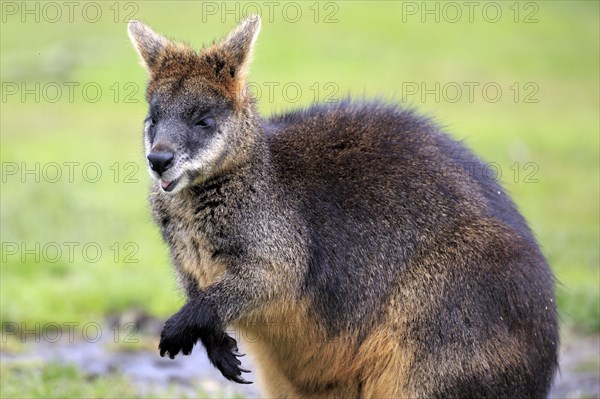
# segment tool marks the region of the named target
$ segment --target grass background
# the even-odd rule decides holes
[[[459,22],[450,22],[457,14],[442,3],[428,3],[440,10],[438,15],[422,14],[422,3],[348,1],[333,3],[298,2],[291,8],[280,2],[272,11],[262,2],[255,3],[263,13],[263,28],[257,44],[250,80],[261,90],[259,106],[265,115],[349,94],[405,102],[436,118],[453,136],[462,139],[481,156],[498,167],[503,181],[535,232],[559,282],[557,293],[563,326],[585,332],[600,332],[599,257],[599,3],[591,1],[558,1],[519,3],[517,14],[513,2],[499,3],[503,16],[493,24],[494,12],[478,2],[471,23],[467,8],[462,8]],[[71,18],[63,6],[61,19],[52,22],[56,14],[39,2],[39,22],[31,15],[2,6],[0,75],[2,82],[0,158],[2,163],[1,208],[1,322],[27,324],[101,321],[109,315],[136,308],[162,319],[178,309],[182,299],[176,288],[165,247],[150,220],[146,198],[149,181],[142,152],[141,131],[146,109],[143,94],[146,76],[126,35],[126,18],[142,19],[155,29],[199,47],[226,34],[245,12],[257,9],[236,3],[213,3],[148,1],[144,2],[98,2],[101,17],[95,22],[84,20],[84,3],[78,3]],[[486,83],[502,89],[501,97],[493,103],[494,90],[482,91]],[[422,83],[429,91],[439,85],[438,98],[421,90]],[[478,85],[469,99],[467,84]],[[88,20],[96,19],[93,9],[86,9]],[[74,162],[72,179],[66,162]],[[456,102],[456,86],[464,90]],[[403,91],[419,87],[417,95]],[[297,102],[294,87],[302,89]],[[269,99],[268,86],[275,87]],[[95,181],[98,167],[102,175]]]

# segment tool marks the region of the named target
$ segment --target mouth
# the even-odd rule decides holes
[[[181,178],[175,178],[177,179],[171,181],[163,180],[161,178],[160,183],[161,189],[165,192],[170,192],[175,188],[178,183],[180,179]]]

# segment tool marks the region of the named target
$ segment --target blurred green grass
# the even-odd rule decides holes
[[[188,393],[179,392],[174,388],[168,388],[141,389],[128,379],[116,371],[112,371],[101,375],[86,375],[74,365],[51,362],[38,362],[32,361],[0,366],[0,376],[2,389],[1,396],[5,398],[105,398],[119,398],[123,397],[148,398],[210,398],[208,394],[198,389],[188,389]]]
[[[113,372],[109,375],[94,378],[88,376],[86,383],[81,383],[87,379],[76,367],[54,363],[43,364],[31,363],[31,364],[1,365],[2,397],[7,398],[25,397],[32,398],[46,398],[50,397],[79,398],[121,397],[125,394],[132,396],[137,394],[136,390],[122,377]]]
[[[402,89],[456,82],[464,91],[456,103],[450,90],[437,101],[434,95],[404,94],[407,103],[432,116],[484,158],[499,165],[503,181],[534,230],[559,282],[557,291],[562,323],[582,331],[600,331],[599,216],[599,6],[597,2],[538,2],[537,23],[522,23],[531,10],[522,9],[517,23],[507,2],[502,4],[504,15],[498,23],[487,22],[477,11],[471,24],[466,15],[456,24],[403,14],[403,2],[337,2],[336,23],[322,22],[334,9],[321,4],[317,23],[311,2],[299,3],[304,16],[293,24],[274,11],[272,23],[265,15],[250,78],[261,89],[260,108],[265,115],[309,104],[332,93],[335,100],[348,94],[399,101],[403,96]],[[120,9],[119,22],[115,22],[111,2],[101,3],[103,16],[97,23],[88,23],[76,12],[72,24],[65,15],[57,24],[4,14],[0,34],[2,97],[0,116],[2,176],[1,205],[1,321],[22,323],[89,322],[135,306],[157,317],[166,317],[182,303],[169,264],[168,253],[149,217],[146,199],[148,183],[141,143],[141,126],[146,110],[143,93],[146,76],[126,35],[125,9]],[[231,14],[205,17],[201,2],[139,2],[134,16],[169,36],[192,43],[196,49],[227,33],[239,18]],[[491,81],[503,90],[498,102],[486,101],[480,88]],[[288,101],[281,89],[287,83],[297,84],[303,92],[297,102]],[[42,96],[9,94],[16,87],[34,88],[38,81]],[[11,175],[8,168],[33,168],[38,161],[40,182],[35,181],[36,173]],[[102,88],[97,102],[87,101],[82,87]],[[52,183],[52,171],[48,166],[52,161],[61,165],[62,178]],[[40,259],[19,249],[12,255],[13,244],[35,250],[38,242]],[[81,252],[86,244],[88,249],[102,248],[98,260]],[[100,167],[102,178],[93,183],[95,167],[82,170],[94,162]],[[478,83],[471,102],[464,82]],[[71,183],[64,162],[76,162]],[[62,96],[54,103],[46,100],[54,98],[56,85],[62,88]],[[276,85],[273,98],[268,98],[268,86]],[[76,84],[71,102],[67,87]],[[525,95],[533,93],[534,102],[525,102]],[[535,183],[526,178],[535,170]],[[138,182],[126,182],[127,173]],[[69,245],[75,248],[70,260]],[[62,256],[54,256],[58,246]]]

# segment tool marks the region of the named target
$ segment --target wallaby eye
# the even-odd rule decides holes
[[[147,118],[147,120],[150,126],[154,126],[156,123],[156,118],[154,116],[150,115]]]
[[[202,128],[208,128],[213,127],[215,123],[214,118],[210,117],[206,117],[201,119],[199,119],[194,125]]]

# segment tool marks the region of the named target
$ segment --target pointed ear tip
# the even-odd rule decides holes
[[[248,20],[259,23],[261,22],[261,18],[260,15],[256,14],[252,14],[247,17]]]
[[[253,15],[249,15],[246,19],[246,22],[255,26],[255,29],[259,30],[261,27],[261,19],[260,15],[256,14],[251,14]]]
[[[127,25],[127,28],[128,32],[130,35],[134,33],[143,27],[143,23],[137,20],[130,20]]]

